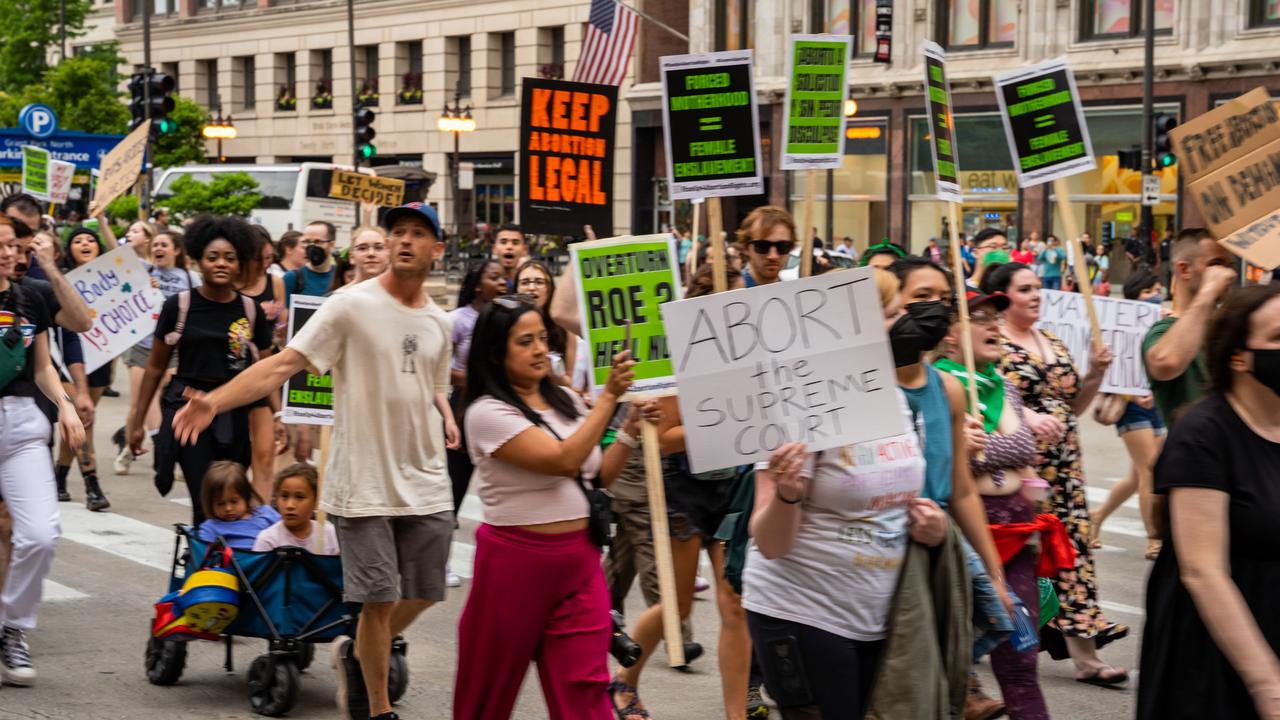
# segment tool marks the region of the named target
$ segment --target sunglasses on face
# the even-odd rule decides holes
[[[764,240],[755,240],[750,243],[751,249],[756,253],[762,255],[768,255],[770,249],[775,249],[780,256],[788,255],[795,248],[795,243],[791,241],[780,241],[776,242]]]
[[[530,294],[522,293],[515,293],[497,297],[492,301],[497,305],[508,310],[516,310],[522,307],[536,304],[536,298]]]
[[[992,310],[975,310],[970,313],[970,322],[976,324],[993,324],[999,322],[1003,317],[1002,313],[993,311]]]

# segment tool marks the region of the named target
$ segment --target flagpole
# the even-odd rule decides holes
[[[661,28],[666,30],[685,42],[689,42],[689,37],[663,22],[644,12],[632,6],[619,2],[618,4],[627,8],[641,17],[653,23]]]

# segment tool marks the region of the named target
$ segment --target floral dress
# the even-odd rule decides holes
[[[1049,510],[1061,519],[1077,550],[1074,570],[1061,572],[1055,581],[1061,608],[1055,622],[1063,636],[1097,638],[1099,647],[1128,633],[1128,627],[1107,622],[1098,605],[1097,581],[1090,540],[1090,516],[1087,504],[1081,458],[1078,420],[1070,405],[1080,391],[1080,378],[1065,345],[1051,333],[1039,330],[1053,354],[1050,358],[1042,359],[1035,350],[1023,348],[1002,334],[1000,372],[1019,390],[1026,408],[1034,412],[1051,415],[1064,424],[1066,431],[1061,441],[1054,443],[1039,442],[1036,466],[1039,476],[1050,484]]]

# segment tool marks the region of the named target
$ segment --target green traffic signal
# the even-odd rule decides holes
[[[1157,161],[1161,168],[1166,168],[1171,167],[1176,164],[1176,157],[1172,154],[1166,153],[1158,156]]]
[[[162,118],[155,122],[156,124],[159,134],[171,134],[177,131],[177,122],[169,118]]]
[[[359,152],[361,159],[370,159],[377,155],[377,150],[375,146],[368,143],[360,144]]]

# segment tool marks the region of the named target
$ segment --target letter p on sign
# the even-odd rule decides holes
[[[20,124],[27,133],[36,138],[48,138],[57,131],[57,116],[51,107],[41,104],[31,104],[24,107],[19,116]]]

